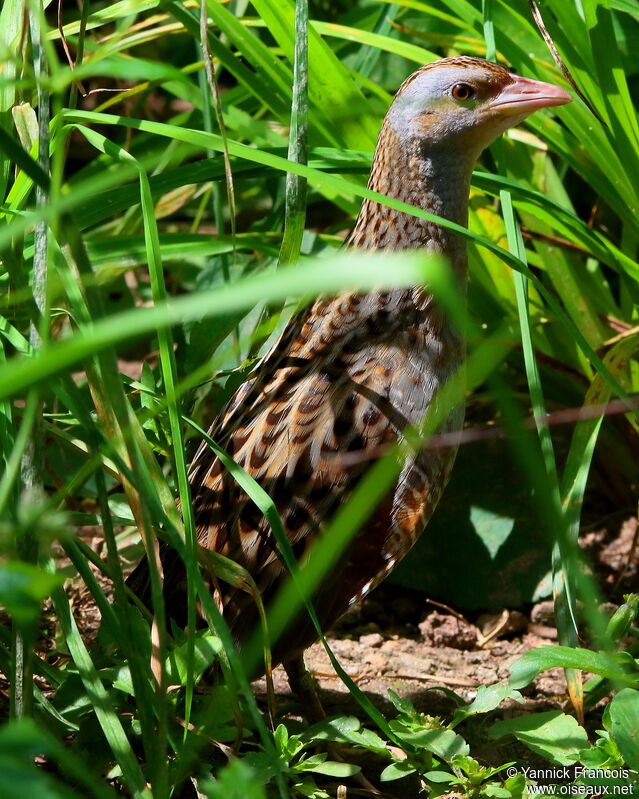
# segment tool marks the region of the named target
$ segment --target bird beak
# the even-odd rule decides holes
[[[525,116],[540,108],[563,105],[572,101],[572,96],[568,91],[553,84],[534,80],[516,75],[512,75],[513,80],[488,104],[488,109],[509,116]]]

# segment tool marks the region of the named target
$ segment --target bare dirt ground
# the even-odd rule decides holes
[[[393,717],[395,712],[388,698],[389,688],[402,697],[410,698],[417,710],[433,715],[448,713],[454,706],[451,699],[438,687],[450,689],[467,701],[473,698],[479,685],[507,680],[511,663],[528,650],[556,641],[556,632],[552,624],[550,603],[541,603],[532,608],[531,615],[542,622],[534,622],[518,611],[503,611],[484,615],[477,620],[479,626],[469,623],[452,611],[430,605],[424,598],[393,586],[380,586],[361,607],[349,612],[328,637],[329,644],[343,668],[380,710]],[[307,651],[305,661],[319,684],[322,702],[328,715],[348,714],[359,715],[361,711],[336,673],[323,646],[317,642]],[[536,681],[533,698],[537,702],[556,707],[566,699],[562,672],[558,669],[547,672]],[[275,688],[281,702],[286,703],[292,699],[284,671],[280,667],[274,671]],[[266,686],[263,678],[254,684],[258,695],[265,695]]]
[[[455,610],[433,603],[422,595],[384,583],[359,607],[346,614],[328,637],[328,642],[345,670],[382,710],[393,712],[388,698],[388,689],[410,698],[419,711],[435,714],[450,706],[450,700],[435,686],[444,686],[470,701],[479,685],[508,679],[510,664],[528,650],[557,642],[551,601],[545,601],[520,609],[502,609],[467,619]],[[602,527],[584,534],[582,544],[603,592],[617,604],[621,602],[623,593],[638,589],[637,520],[633,517],[616,526]],[[332,667],[323,646],[319,642],[306,651],[307,666],[319,683],[323,703],[328,714],[357,713],[356,704]],[[527,692],[529,706],[559,707],[567,700],[562,670],[554,669],[541,674]],[[284,672],[280,667],[274,674],[276,691],[285,702],[291,696]],[[255,684],[259,694],[266,690],[262,680]]]

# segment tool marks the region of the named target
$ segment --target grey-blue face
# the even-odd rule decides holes
[[[408,78],[400,88],[386,118],[400,141],[417,139],[433,146],[444,145],[455,149],[464,148],[473,159],[487,146],[508,128],[519,123],[537,109],[571,102],[571,95],[560,87],[514,75],[502,66],[476,58],[461,57],[440,60],[421,69]]]

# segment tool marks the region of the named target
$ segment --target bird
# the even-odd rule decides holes
[[[290,319],[281,335],[232,397],[210,430],[210,436],[272,497],[297,561],[304,559],[380,453],[401,439],[406,427],[422,422],[437,392],[464,365],[464,339],[425,285],[406,288],[344,292],[332,297],[322,296]],[[467,227],[471,174],[479,155],[508,128],[522,122],[533,110],[570,103],[571,95],[559,86],[519,76],[501,65],[475,57],[461,56],[439,59],[420,68],[401,84],[382,123],[367,188]],[[448,481],[457,449],[423,448],[405,454],[394,483],[311,597],[322,629],[326,630],[353,604],[360,601],[391,572],[420,536]],[[233,559],[251,573],[267,608],[287,578],[287,569],[267,520],[204,440],[191,463],[189,478],[199,546]],[[438,223],[365,199],[344,247],[366,251],[421,249],[445,255],[462,292],[466,285],[467,262],[465,240]],[[211,588],[239,649],[245,647],[259,621],[254,601],[247,593],[212,577]],[[301,610],[273,646],[273,663],[283,663],[292,685],[304,678],[303,652],[318,636],[305,610]],[[173,549],[162,546],[166,611],[180,624],[186,624],[186,586],[183,562]],[[131,589],[150,606],[148,565],[143,561],[128,579]],[[463,425],[464,408],[451,407],[439,431],[459,431]]]

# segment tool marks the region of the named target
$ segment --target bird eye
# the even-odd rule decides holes
[[[464,83],[458,83],[453,86],[451,91],[453,98],[459,101],[466,101],[471,99],[475,96],[475,91],[473,87],[468,84]]]

